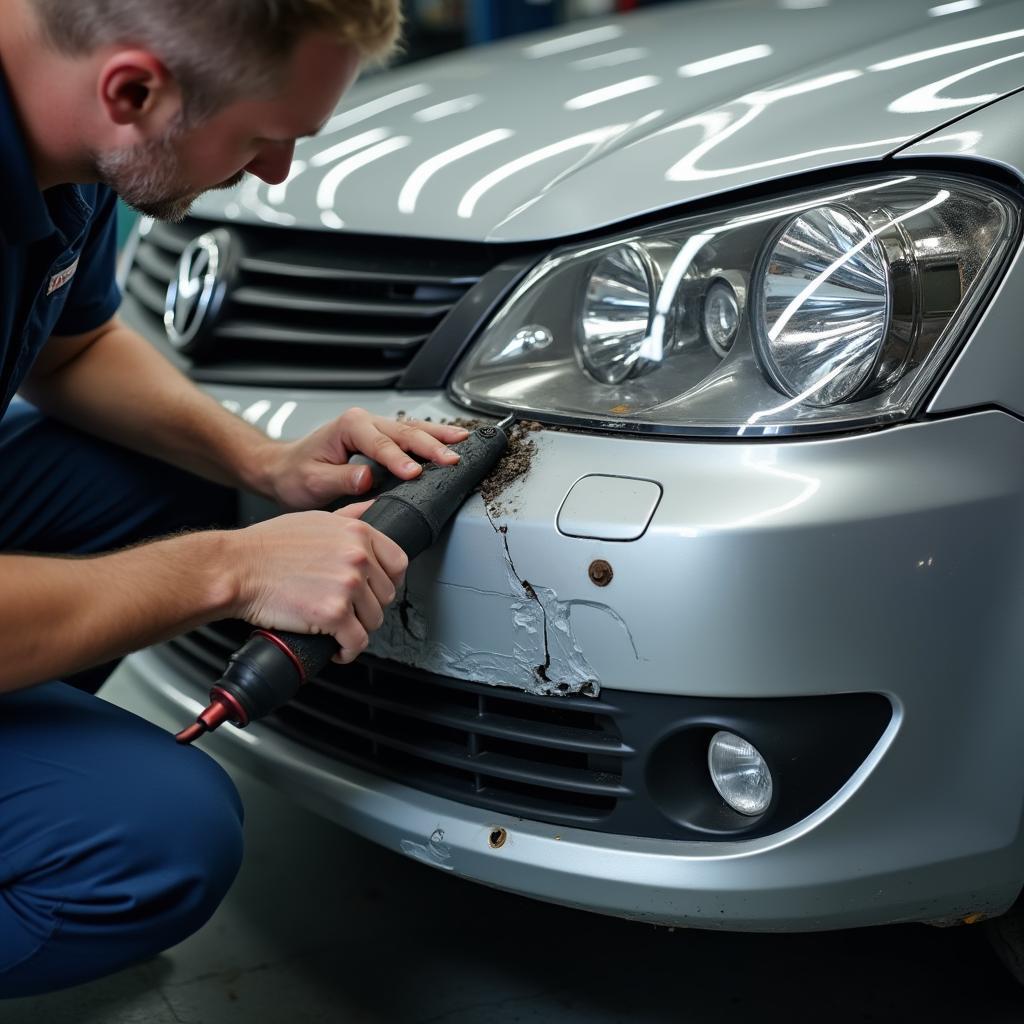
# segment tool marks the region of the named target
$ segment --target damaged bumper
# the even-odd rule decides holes
[[[893,709],[883,733],[841,786],[793,825],[753,838],[664,839],[542,823],[443,798],[345,764],[260,725],[214,737],[209,747],[349,828],[437,868],[541,899],[662,923],[759,930],[828,928],[907,920],[944,923],[1005,910],[1020,890],[1024,773],[1003,752],[1019,748],[1024,696],[1016,681],[1024,656],[1024,548],[1017,525],[1024,513],[1024,484],[1019,470],[1024,424],[1000,412],[986,412],[849,437],[815,441],[701,443],[540,432],[531,472],[489,509],[477,496],[460,512],[447,539],[413,564],[406,594],[374,641],[374,654],[442,676],[544,694],[597,695],[603,691],[678,697],[777,700],[836,694],[881,694]],[[126,668],[142,710],[168,724],[189,721],[203,696],[201,689],[176,677],[157,649],[132,657]],[[608,507],[573,507],[573,489],[589,476],[611,479]],[[331,413],[306,403],[290,428],[300,435]],[[439,397],[405,409],[412,416],[455,414]],[[678,785],[682,793],[696,781],[681,762]],[[825,729],[817,743],[826,757],[831,739]],[[380,412],[398,411],[382,397]]]

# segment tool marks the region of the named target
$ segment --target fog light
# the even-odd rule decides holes
[[[773,787],[771,775],[766,763],[757,749],[741,737],[728,731],[719,731],[712,737],[708,751],[708,764],[713,784],[720,795],[731,808],[744,815],[758,815],[764,812],[771,802]]]

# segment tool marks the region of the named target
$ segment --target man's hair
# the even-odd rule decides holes
[[[325,31],[355,48],[367,62],[381,61],[394,50],[403,23],[399,0],[158,0],[31,0],[47,40],[60,52],[77,57],[108,45],[121,43],[148,48],[164,62],[183,90],[185,119],[194,124],[235,99],[271,89],[298,40],[309,31]]]

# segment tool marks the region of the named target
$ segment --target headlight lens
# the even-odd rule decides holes
[[[911,174],[870,178],[666,224],[585,247],[576,246],[553,253],[526,277],[455,372],[451,392],[461,403],[494,413],[512,409],[541,419],[692,434],[766,434],[844,429],[907,419],[921,402],[1012,251],[1020,231],[1016,201],[990,185],[955,175]]]
[[[769,252],[757,282],[756,319],[763,365],[783,392],[820,407],[849,401],[864,385],[885,342],[890,320],[890,283],[884,252],[870,227],[852,212],[838,206],[822,206],[798,215],[787,223]]]
[[[727,731],[718,731],[711,739],[708,750],[708,767],[715,788],[729,806],[738,813],[750,816],[762,814],[770,804],[773,792],[772,778],[767,764],[758,750],[742,737]]]

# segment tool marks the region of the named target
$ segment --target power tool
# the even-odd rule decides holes
[[[312,635],[257,629],[242,647],[233,654],[223,675],[211,689],[209,704],[194,722],[176,735],[177,742],[187,744],[227,721],[241,728],[261,718],[288,702],[305,681],[316,676],[340,649],[331,635]],[[465,440],[451,447],[460,454],[460,462],[451,466],[425,465],[417,478],[399,483],[379,496],[360,519],[398,543],[411,560],[436,541],[444,526],[476,487],[490,474],[508,447],[508,431],[515,419],[513,414],[494,426],[479,427]]]

